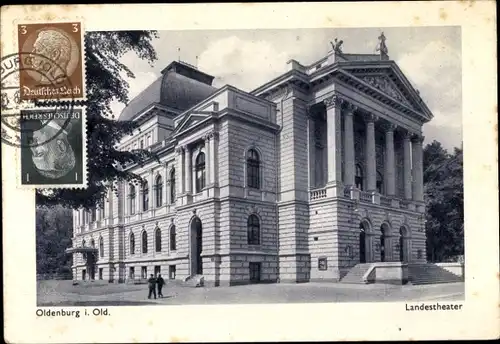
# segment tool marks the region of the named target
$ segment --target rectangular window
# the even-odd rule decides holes
[[[251,262],[250,261],[249,266],[250,282],[253,283],[257,283],[260,281],[261,277],[261,263]]]
[[[103,280],[103,268],[99,268],[99,280]]]
[[[147,266],[143,266],[141,269],[141,275],[142,279],[147,279]]]
[[[144,140],[140,140],[140,149],[144,149]]]
[[[135,269],[134,267],[130,267],[129,270],[129,279],[134,280],[135,278]]]
[[[147,145],[150,146],[152,145],[151,135],[148,135],[147,140]]]
[[[170,265],[169,268],[169,279],[175,279],[176,277],[176,266],[174,265]]]

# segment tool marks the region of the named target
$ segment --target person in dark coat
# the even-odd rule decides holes
[[[161,298],[163,297],[162,290],[163,286],[165,283],[164,279],[161,276],[161,274],[158,274],[158,276],[156,280],[158,291],[158,297]]]
[[[153,275],[154,274],[151,274],[149,279],[148,280],[148,286],[149,290],[148,299],[151,299],[151,295],[153,294],[155,300],[156,298],[156,280]]]

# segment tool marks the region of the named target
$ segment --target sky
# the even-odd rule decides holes
[[[174,60],[181,60],[196,66],[202,71],[215,76],[213,85],[217,87],[229,84],[245,91],[250,91],[285,72],[288,60],[294,59],[306,66],[326,56],[331,47],[329,42],[337,38],[343,40],[343,53],[374,53],[379,34],[384,31],[390,59],[395,61],[420,94],[434,115],[433,120],[424,125],[425,144],[437,139],[446,149],[451,150],[455,147],[460,147],[462,139],[462,112],[461,39],[460,27],[424,27],[341,29],[325,28],[317,29],[235,30],[204,30],[158,31],[159,38],[152,41],[158,57],[153,66],[140,59],[133,53],[125,54],[120,60],[136,74],[134,79],[125,78],[130,82],[129,94],[130,100],[161,75],[161,70]],[[117,118],[125,104],[114,103],[112,107]]]

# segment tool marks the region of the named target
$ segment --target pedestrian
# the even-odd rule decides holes
[[[149,279],[148,280],[148,284],[149,290],[148,299],[151,299],[151,295],[153,294],[155,300],[156,298],[156,280],[153,275],[154,274],[151,274]]]
[[[161,274],[158,274],[158,276],[156,280],[157,285],[158,289],[158,297],[161,298],[163,297],[162,290],[163,286],[165,283],[164,279],[161,276]]]

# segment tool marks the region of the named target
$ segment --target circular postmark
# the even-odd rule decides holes
[[[1,72],[1,138],[2,142],[15,147],[24,148],[31,148],[43,145],[52,140],[65,131],[70,123],[74,105],[74,98],[61,100],[61,94],[66,90],[72,90],[71,79],[67,77],[66,70],[50,58],[35,52],[20,53],[7,55],[0,60]],[[22,100],[21,92],[27,92],[20,85],[21,73],[29,73],[33,75],[39,75],[39,79],[45,82],[36,86],[43,86],[40,99]],[[26,120],[27,114],[50,110],[54,114],[65,113],[67,116],[58,116],[64,121],[58,121],[57,130],[52,130],[50,136],[44,135],[42,140],[25,140],[24,137],[33,137],[33,133],[40,130],[52,122],[47,116],[27,116],[35,120]]]

